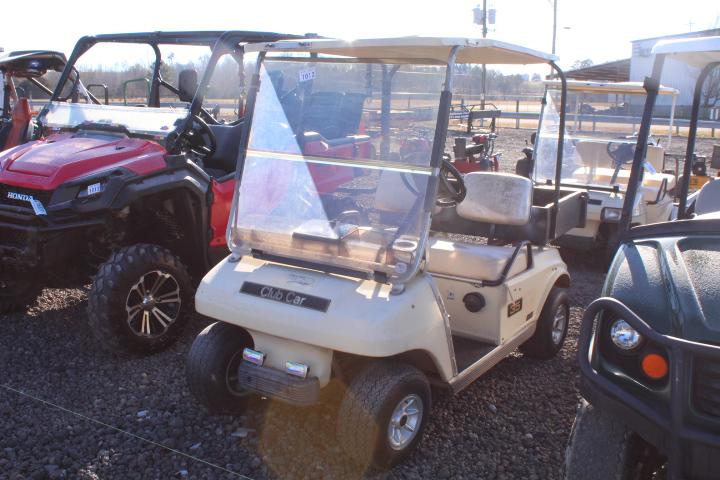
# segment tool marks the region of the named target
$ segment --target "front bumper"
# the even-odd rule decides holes
[[[246,390],[252,391],[261,395],[280,400],[290,404],[301,406],[308,406],[317,403],[319,397],[320,385],[318,379],[314,377],[306,378],[295,377],[270,367],[254,365],[243,361],[238,368],[238,382],[240,387]]]
[[[695,361],[720,362],[720,347],[685,340],[660,334],[653,329],[620,301],[612,298],[601,298],[588,305],[583,318],[579,342],[579,360],[581,371],[580,392],[589,402],[615,414],[630,428],[667,455],[669,479],[694,478],[706,479],[717,478],[720,470],[720,417],[697,411],[697,380],[692,368]],[[669,372],[670,404],[664,408],[632,394],[595,370],[591,360],[595,345],[594,336],[596,325],[602,311],[611,311],[626,321],[646,339],[665,348],[668,352]]]

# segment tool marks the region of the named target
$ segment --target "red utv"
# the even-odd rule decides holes
[[[175,340],[193,312],[194,282],[227,253],[224,236],[233,194],[244,102],[243,47],[244,43],[273,41],[289,35],[253,32],[158,32],[91,36],[79,40],[49,102],[37,118],[36,140],[0,153],[0,314],[22,309],[33,302],[44,287],[76,283],[94,275],[89,297],[88,315],[93,331],[110,347],[146,352],[161,350]],[[128,64],[115,56],[136,49],[146,63]],[[206,63],[205,73],[200,83],[194,65]],[[216,96],[211,105],[203,99],[205,92]],[[99,100],[92,92],[93,86],[104,92]],[[187,61],[188,48],[197,55]]]
[[[0,59],[0,75],[2,79],[2,111],[0,115],[0,151],[11,148],[23,143],[32,138],[34,128],[33,122],[34,113],[31,109],[29,89],[35,89],[49,97],[54,93],[40,79],[46,76],[48,72],[61,72],[66,64],[66,58],[63,53],[54,51],[35,51],[19,51],[11,52]]]

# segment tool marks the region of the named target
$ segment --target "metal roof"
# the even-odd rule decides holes
[[[483,39],[424,37],[407,37],[360,39],[351,41],[334,39],[289,40],[247,45],[244,51],[287,52],[305,52],[356,58],[393,63],[421,62],[426,61],[434,63],[447,63],[453,47],[459,47],[455,63],[484,64],[546,64],[557,60],[556,56],[516,45],[492,39]]]
[[[566,77],[578,80],[617,82],[625,82],[629,81],[630,75],[630,67],[631,59],[628,58],[582,68],[571,70],[565,72]]]
[[[592,82],[569,80],[567,86],[568,91],[579,91],[591,93],[626,94],[647,94],[642,82]],[[679,95],[679,90],[670,87],[660,86],[659,94],[666,95]],[[562,83],[558,80],[550,80],[543,82],[550,88],[559,88]]]

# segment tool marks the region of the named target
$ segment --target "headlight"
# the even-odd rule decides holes
[[[613,323],[610,332],[611,338],[615,346],[624,351],[629,351],[638,347],[642,339],[641,335],[624,320],[620,319]]]
[[[616,223],[620,222],[622,215],[622,209],[618,208],[608,207],[604,207],[601,211],[601,221],[609,223]]]

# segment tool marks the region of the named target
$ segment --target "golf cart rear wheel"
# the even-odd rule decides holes
[[[8,275],[8,278],[0,278],[0,314],[12,313],[18,311],[20,311],[33,304],[42,291],[42,289],[38,284],[34,276],[31,276],[19,274],[15,276]]]
[[[371,363],[352,380],[341,403],[338,415],[338,439],[343,450],[358,464],[380,470],[388,469],[406,459],[412,452],[420,440],[428,419],[431,403],[431,390],[426,376],[418,369],[410,365],[385,361],[378,361]]]
[[[552,358],[559,352],[563,345],[566,337],[570,318],[570,313],[568,297],[566,289],[558,287],[553,287],[544,305],[537,323],[536,330],[532,337],[520,346],[520,350],[526,355],[533,358],[544,359]]]
[[[243,329],[225,322],[217,322],[210,325],[198,334],[190,349],[186,362],[186,377],[188,386],[193,396],[213,414],[233,414],[240,413],[244,407],[249,395],[238,387],[237,376],[244,348],[253,346],[252,337]]]
[[[94,277],[88,300],[88,320],[93,331],[99,341],[113,351],[130,351],[142,353],[152,353],[165,349],[177,339],[193,312],[193,287],[187,269],[179,259],[165,248],[150,244],[139,244],[119,249],[100,268],[98,274]]]
[[[597,408],[582,399],[568,442],[562,478],[567,480],[649,480],[661,476],[665,460],[654,447],[627,428],[625,424],[608,412]]]

